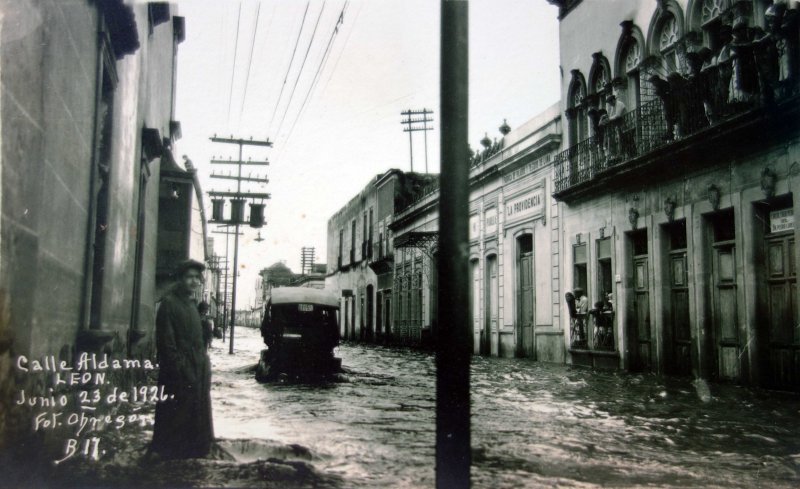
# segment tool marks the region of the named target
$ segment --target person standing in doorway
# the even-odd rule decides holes
[[[198,304],[198,311],[201,318],[201,322],[203,329],[203,338],[206,349],[210,348],[214,332],[214,324],[213,320],[209,314],[209,303],[203,301]]]
[[[200,286],[205,265],[197,261],[190,260],[180,263],[176,273],[177,281],[163,299],[156,318],[156,336],[159,370],[158,382],[170,399],[158,403],[156,408],[154,432],[150,452],[166,459],[202,458],[210,453],[214,436],[210,394],[210,362],[204,342],[204,333],[194,294]]]

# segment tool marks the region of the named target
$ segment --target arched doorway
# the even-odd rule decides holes
[[[368,285],[366,289],[366,341],[372,341],[374,337],[374,317],[373,313],[374,295],[374,289],[373,285]]]
[[[532,358],[535,356],[534,331],[534,291],[533,268],[533,236],[529,234],[524,234],[517,239],[517,331],[517,349],[520,356]]]
[[[491,338],[492,332],[498,330],[498,301],[499,287],[498,276],[497,255],[490,255],[486,257],[485,284],[485,317],[483,330],[480,341],[480,355],[491,355]]]

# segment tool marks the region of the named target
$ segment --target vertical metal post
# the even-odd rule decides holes
[[[410,155],[410,170],[413,174],[413,148],[412,135],[411,126],[409,123],[409,131]],[[409,114],[409,120],[411,116]]]
[[[239,232],[239,225],[238,216],[231,216],[237,218],[235,225],[234,248],[233,277],[230,322],[229,354],[234,354],[234,333],[236,310],[235,312],[236,302],[236,290],[238,270],[238,254]],[[242,155],[243,157],[243,144],[240,140],[239,145],[238,169],[237,188],[237,199],[241,191]]]
[[[436,334],[437,401],[436,406],[436,479],[438,488],[468,488],[470,481],[470,397],[469,393],[470,363],[472,352],[472,325],[469,318],[468,275],[468,68],[468,2],[464,0],[441,0],[441,59],[440,78],[441,130],[440,238],[438,298],[440,325]]]
[[[423,112],[423,131],[424,141],[425,163],[425,173],[428,174],[428,162],[427,139],[427,130],[428,132],[427,125],[427,108]]]
[[[229,306],[228,301],[229,269],[230,264],[229,259],[229,235],[226,233],[225,269],[223,309],[223,343],[224,341],[227,328],[228,324],[228,310]]]

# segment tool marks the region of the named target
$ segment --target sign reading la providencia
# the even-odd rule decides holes
[[[505,203],[505,212],[506,222],[516,221],[516,220],[543,214],[544,206],[544,186],[540,186],[530,190],[515,198],[511,199]]]

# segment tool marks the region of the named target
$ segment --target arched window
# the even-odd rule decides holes
[[[649,55],[653,57],[653,63],[648,63],[648,73],[642,78],[646,79],[655,74],[664,80],[672,73],[677,72],[685,73],[687,68],[682,61],[681,53],[685,48],[685,43],[681,42],[684,36],[683,23],[683,13],[679,5],[671,0],[667,0],[661,4],[655,13],[649,29],[648,48]]]
[[[624,91],[624,102],[628,108],[638,107],[641,103],[640,82],[640,68],[643,60],[642,49],[642,45],[635,37],[631,37],[624,42],[622,53],[621,71],[627,81],[626,87]]]
[[[568,94],[568,106],[566,114],[568,121],[568,129],[570,145],[575,145],[588,137],[588,113],[586,103],[586,85],[583,76],[579,70],[572,70],[572,79]]]
[[[601,52],[597,52],[592,55],[594,60],[590,73],[590,94],[604,95],[610,88],[611,79],[612,79],[608,62]]]
[[[727,0],[702,0],[700,15],[701,25],[705,25],[717,19],[727,8]]]
[[[727,42],[726,36],[729,35],[722,27],[723,23],[724,14],[730,7],[730,0],[695,0],[689,5],[688,25],[691,30],[703,33],[703,44],[708,47],[715,53]]]

